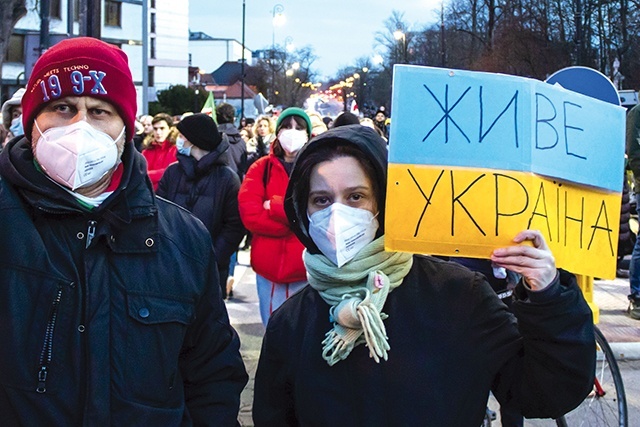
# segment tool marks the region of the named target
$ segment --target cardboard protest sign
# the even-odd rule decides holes
[[[387,249],[420,253],[488,258],[493,249],[512,244],[511,239],[520,231],[530,227],[541,230],[553,252],[558,266],[577,273],[601,277],[614,277],[623,173],[625,117],[623,109],[549,84],[530,79],[486,73],[397,65],[394,71],[393,116],[389,145],[389,168],[385,232]]]

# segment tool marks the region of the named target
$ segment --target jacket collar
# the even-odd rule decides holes
[[[157,233],[157,206],[151,183],[147,176],[145,159],[135,149],[132,143],[125,144],[122,160],[124,167],[122,178],[119,186],[98,208],[91,209],[79,204],[74,197],[49,178],[35,166],[30,142],[25,138],[10,142],[0,154],[0,175],[15,188],[27,206],[35,213],[51,215],[76,215],[84,217],[88,220],[95,220],[100,225],[96,236],[105,234],[112,249],[127,252],[154,249],[147,240]],[[117,235],[125,236],[129,238],[118,240]],[[136,226],[130,226],[136,220]]]
[[[208,174],[210,170],[216,166],[224,166],[228,165],[228,158],[226,155],[229,148],[229,142],[225,135],[215,150],[208,153],[199,160],[197,160],[193,157],[180,154],[177,155],[178,162],[189,180]]]

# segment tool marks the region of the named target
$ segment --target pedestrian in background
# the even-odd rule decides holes
[[[25,138],[11,140],[0,155],[0,247],[4,248],[0,273],[0,424],[4,426],[189,426],[193,425],[236,426],[241,391],[248,380],[239,351],[239,340],[229,321],[219,290],[215,257],[207,229],[187,211],[155,196],[143,160],[132,144],[137,95],[125,52],[97,39],[81,37],[63,40],[46,51],[35,63],[22,101]]]
[[[253,130],[254,138],[249,143],[248,148],[248,168],[258,159],[267,155],[270,151],[271,144],[275,138],[275,130],[273,121],[269,116],[263,115],[258,117],[254,125]]]
[[[147,161],[148,174],[155,191],[164,172],[168,165],[176,161],[177,150],[175,145],[177,132],[175,130],[173,124],[173,118],[167,114],[163,113],[159,113],[152,118],[153,133],[144,140],[142,153]]]
[[[311,121],[312,125],[312,137],[316,136],[328,130],[319,113],[312,111],[307,111],[307,115],[308,115]]]
[[[640,104],[636,104],[627,114],[626,125],[626,149],[629,167],[633,173],[634,179],[634,189],[636,205],[637,210],[640,205]],[[627,311],[628,315],[633,319],[640,320],[640,239],[636,239],[633,249],[629,269],[629,274],[630,292],[628,296],[629,304]]]
[[[572,274],[558,271],[541,232],[527,230],[514,237],[515,246],[494,250],[491,262],[525,276],[517,287],[512,316],[483,276],[456,264],[425,256],[385,251],[384,239],[387,157],[386,142],[371,129],[357,124],[334,128],[317,137],[298,153],[285,198],[285,210],[293,230],[306,247],[304,262],[310,284],[288,301],[270,319],[263,342],[255,381],[253,415],[256,426],[333,425],[338,420],[340,425],[431,426],[481,426],[490,389],[499,401],[519,408],[526,417],[557,418],[577,406],[593,388],[595,361],[595,342],[591,312]],[[319,405],[330,410],[318,411]]]
[[[157,194],[187,209],[203,223],[211,235],[217,261],[222,296],[226,299],[230,257],[237,249],[245,233],[238,211],[238,192],[241,184],[236,173],[227,166],[226,161],[222,156],[229,148],[229,142],[221,136],[212,118],[205,114],[199,113],[185,117],[176,127],[179,132],[177,140],[178,161],[167,168],[158,186]]]
[[[143,148],[143,143],[146,138],[150,139],[153,132],[153,125],[152,123],[153,117],[149,115],[142,115],[138,120],[142,129],[138,132],[137,132],[133,139],[134,145],[137,150],[141,152]]]
[[[241,181],[246,173],[247,164],[247,151],[246,144],[240,135],[238,128],[235,125],[235,108],[231,105],[227,103],[219,103],[216,108],[216,113],[218,125],[218,131],[226,135],[229,141],[229,148],[228,152],[229,160],[229,165],[238,175]]]
[[[252,126],[248,126],[243,128],[239,131],[241,137],[245,143],[247,147],[247,152],[249,148],[249,142],[253,137]]]
[[[387,140],[389,139],[389,131],[387,123],[387,114],[385,106],[380,106],[376,112],[374,119],[374,123],[378,128],[382,134],[383,138]]]
[[[257,288],[262,322],[266,325],[271,314],[287,299],[306,285],[306,273],[302,260],[303,246],[290,228],[284,210],[284,196],[289,179],[289,175],[298,152],[309,140],[312,130],[310,119],[302,109],[293,107],[285,110],[280,114],[276,126],[276,138],[271,145],[271,152],[258,160],[251,166],[241,186],[239,194],[239,207],[242,220],[246,228],[252,233],[251,250],[251,265],[256,273]]]
[[[324,116],[322,119],[327,129],[331,129],[334,125],[334,121],[331,117],[327,116]]]
[[[241,130],[244,128],[252,128],[255,123],[255,119],[253,118],[242,117],[239,124],[238,129]]]
[[[333,123],[333,128],[338,127],[355,124],[360,124],[359,118],[354,114],[350,112],[346,111],[339,114],[336,118]]]
[[[2,108],[2,123],[6,131],[8,131],[4,138],[1,140],[2,146],[11,139],[18,136],[24,135],[22,120],[22,113],[21,100],[25,92],[25,88],[20,88],[13,94],[11,98],[3,103]]]

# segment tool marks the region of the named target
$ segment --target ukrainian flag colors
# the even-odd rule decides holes
[[[385,232],[387,249],[420,253],[487,258],[493,249],[511,244],[511,240],[521,229],[532,228],[542,231],[556,258],[557,265],[575,273],[606,278],[615,278],[615,270],[624,158],[624,109],[535,80],[494,74],[398,65],[394,71],[393,122],[391,131]]]

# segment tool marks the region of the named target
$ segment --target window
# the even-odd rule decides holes
[[[148,67],[148,86],[151,87],[155,86],[155,75],[154,68],[155,67],[152,66]]]
[[[121,6],[123,4],[119,1],[111,0],[106,0],[104,8],[105,12],[105,26],[117,27],[121,27]]]
[[[150,15],[150,32],[152,33],[156,33],[156,14],[152,12]]]
[[[151,37],[153,38],[150,38],[150,58],[155,59],[156,57],[156,41],[155,37]]]
[[[61,19],[61,1],[59,0],[50,0],[49,8],[50,6],[49,14],[50,18],[59,19]]]
[[[9,39],[9,43],[5,57],[5,62],[25,63],[24,47],[25,41],[25,36],[17,34],[12,34]]]
[[[73,16],[74,22],[79,22],[80,20],[80,0],[73,0]]]

